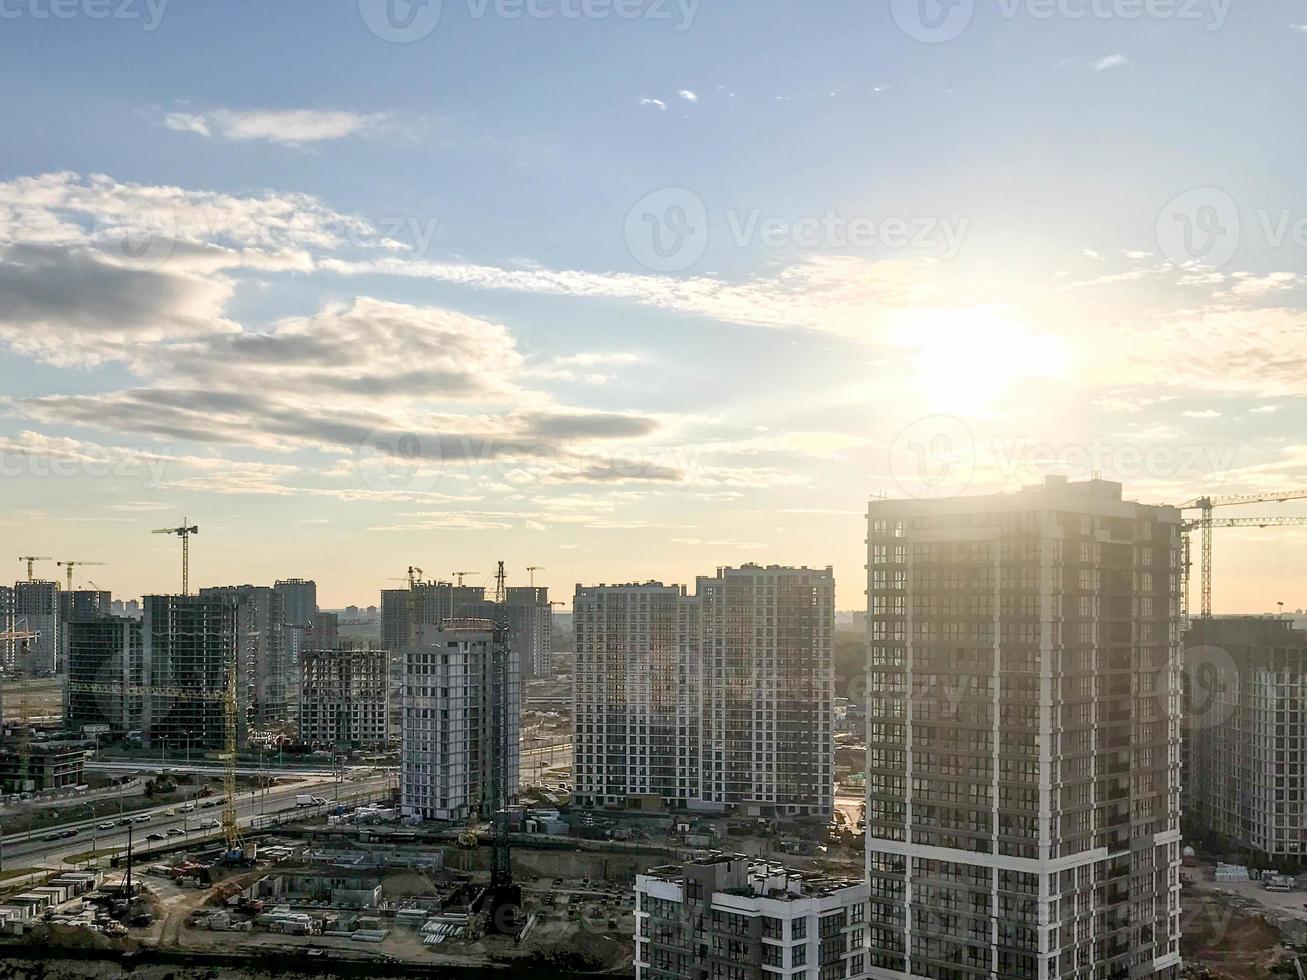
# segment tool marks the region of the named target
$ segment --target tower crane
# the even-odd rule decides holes
[[[26,562],[27,566],[27,581],[33,581],[34,577],[34,571],[33,567],[35,562],[53,560],[53,559],[47,556],[19,556],[18,560]]]
[[[1200,511],[1196,519],[1184,521],[1181,528],[1186,532],[1200,530],[1201,618],[1208,619],[1212,614],[1212,531],[1214,527],[1254,526],[1259,527],[1289,525],[1307,522],[1294,518],[1247,518],[1215,519],[1213,512],[1217,507],[1307,499],[1307,490],[1284,491],[1199,497],[1179,506],[1179,510]],[[1189,540],[1186,536],[1183,573],[1184,577],[1183,595],[1188,596],[1189,569],[1191,564]]]
[[[528,566],[527,568],[530,578],[530,584],[531,588],[534,588],[534,574],[538,571],[546,570],[541,566]]]
[[[457,584],[460,588],[464,586],[464,580],[466,576],[478,574],[473,571],[456,571],[451,573],[457,580]]]
[[[182,595],[189,595],[189,537],[199,533],[199,527],[189,525],[185,517],[181,526],[176,528],[156,529],[150,533],[157,534],[174,534],[180,536],[182,543],[182,580],[183,586]]]
[[[67,568],[67,591],[73,591],[73,580],[74,568],[82,566],[104,566],[109,563],[96,561],[81,561],[70,560],[66,561],[57,561],[57,566]]]

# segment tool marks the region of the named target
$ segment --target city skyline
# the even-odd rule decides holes
[[[1245,58],[1292,65],[1307,41],[1296,5],[1185,4],[1128,17],[1130,3],[961,5],[941,24],[913,21],[913,4],[832,3],[819,20],[782,3],[641,5],[641,17],[567,3],[418,6],[404,37],[371,4],[205,7],[140,0],[108,18],[42,16],[37,2],[8,15],[1,78],[28,96],[2,110],[8,140],[0,161],[0,532],[17,553],[109,561],[90,577],[121,596],[176,590],[176,543],[147,533],[186,516],[204,529],[193,543],[196,582],[212,585],[314,575],[328,607],[364,602],[411,563],[492,571],[475,556],[491,552],[563,595],[578,582],[690,579],[702,567],[758,561],[836,568],[839,609],[858,609],[859,522],[869,498],[1011,491],[1051,473],[1118,480],[1134,500],[1177,504],[1202,495],[1307,486],[1300,436],[1307,196],[1297,187],[1292,85],[1238,71]],[[1219,531],[1216,612],[1300,607],[1302,528]],[[97,81],[126,61],[133,79],[109,90]],[[1307,504],[1285,503],[1244,513],[1307,515]],[[1224,126],[1220,155],[1210,155],[1210,117]],[[553,60],[560,43],[574,53],[570,72]]]

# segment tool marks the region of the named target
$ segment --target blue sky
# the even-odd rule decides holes
[[[327,605],[367,601],[411,562],[431,571],[545,565],[541,579],[566,596],[575,582],[689,578],[720,565],[754,561],[835,566],[842,608],[861,604],[861,511],[868,496],[1007,490],[1051,472],[1114,477],[1147,502],[1305,485],[1303,264],[1307,235],[1300,112],[1307,3],[1174,0],[827,2],[624,2],[625,18],[604,0],[536,0],[532,7],[468,0],[396,10],[430,32],[398,44],[370,29],[384,2],[56,0],[0,0],[0,81],[13,96],[0,105],[0,532],[19,552],[111,561],[96,581],[126,595],[175,587],[175,543],[144,532],[187,516],[204,527],[193,562],[201,584],[315,575]],[[1229,610],[1300,606],[1299,530],[1221,533],[1216,605]],[[1292,502],[1246,512],[1307,514]]]

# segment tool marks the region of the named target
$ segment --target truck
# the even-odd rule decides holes
[[[302,794],[296,795],[296,806],[301,808],[306,807],[311,807],[317,805],[317,801],[316,798],[310,795]]]

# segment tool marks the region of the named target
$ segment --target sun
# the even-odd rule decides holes
[[[934,412],[962,415],[982,415],[1012,388],[1024,379],[1061,377],[1066,373],[1067,353],[1063,342],[1053,335],[1036,333],[1008,318],[1001,309],[981,308],[915,311],[893,330],[893,343],[910,349],[913,372],[908,384]]]

